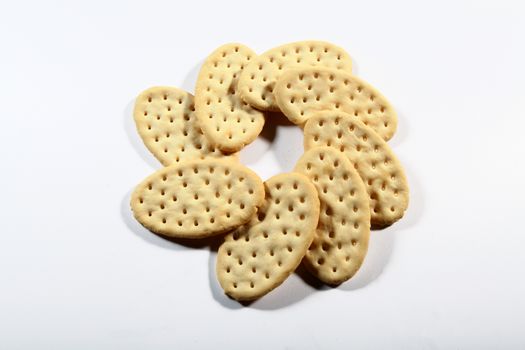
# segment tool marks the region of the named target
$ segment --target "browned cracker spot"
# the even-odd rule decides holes
[[[220,149],[226,152],[233,152],[238,151],[251,142],[258,136],[264,126],[264,114],[250,106],[241,99],[237,87],[237,82],[244,67],[257,56],[254,51],[241,44],[227,44],[217,49],[207,58],[200,71],[196,87],[195,103],[196,113],[203,131],[212,143]]]
[[[154,156],[165,166],[182,161],[182,160],[209,157],[224,157],[223,153],[211,144],[204,136],[198,124],[194,111],[193,95],[174,87],[152,87],[142,92],[136,99],[134,110],[134,118],[138,132],[144,143]]]
[[[321,66],[344,71],[351,72],[352,64],[350,56],[341,48],[327,42],[319,41],[303,41],[291,43],[274,48],[251,60],[250,64],[246,66],[241,75],[239,82],[239,88],[242,98],[247,102],[258,109],[278,111],[279,107],[276,103],[273,95],[275,83],[284,72],[291,67],[302,65],[311,66]]]
[[[321,208],[319,222],[313,241],[303,261],[308,269],[323,282],[333,285],[337,285],[351,278],[359,269],[367,253],[370,231],[370,212],[368,196],[363,182],[349,160],[337,150],[330,147],[317,147],[305,152],[296,165],[295,170],[308,176],[315,186],[319,195]]]
[[[248,223],[242,226],[226,237],[218,252],[216,270],[218,279],[226,294],[237,300],[251,300],[261,297],[279,285],[296,269],[312,241],[314,232],[319,216],[319,200],[314,186],[305,176],[297,173],[287,173],[273,177],[265,182],[266,198],[257,215]]]
[[[321,146],[330,146],[344,153],[353,164],[362,179],[369,194],[372,226],[377,227],[382,227],[392,224],[403,216],[409,201],[409,190],[407,181],[401,164],[386,142],[374,131],[352,116],[342,112],[334,111],[326,111],[314,114],[306,123],[304,130],[304,145],[306,150]]]
[[[274,90],[276,100],[283,113],[294,123],[303,125],[314,112],[322,110],[336,110],[348,113],[354,119],[360,120],[375,131],[385,140],[389,140],[393,135],[397,127],[397,116],[390,104],[380,92],[368,83],[346,72],[316,67],[302,67],[285,72],[279,79]]]
[[[236,162],[211,158],[201,160],[188,160],[159,170],[147,178],[137,186],[132,195],[131,202],[131,207],[135,217],[141,224],[153,232],[169,236],[185,238],[196,238],[210,236],[231,230],[245,223],[255,215],[257,207],[261,205],[264,199],[264,189],[263,184],[259,177],[249,169]]]

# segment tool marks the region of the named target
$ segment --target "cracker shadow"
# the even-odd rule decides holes
[[[351,74],[359,77],[360,73],[360,70],[359,65],[357,61],[354,57],[351,56],[352,64],[352,70]]]
[[[248,165],[257,163],[268,151],[274,147],[274,142],[278,134],[279,127],[290,127],[295,126],[285,116],[278,112],[265,112],[265,123],[261,132],[253,142],[242,149],[240,153],[240,159],[241,163]]]
[[[402,230],[414,227],[421,219],[423,217],[425,209],[425,193],[421,183],[417,174],[413,171],[411,165],[407,166],[408,162],[404,162],[400,159],[401,164],[403,165],[409,186],[409,204],[404,216],[397,222],[390,226],[395,230]]]
[[[133,112],[135,99],[133,99],[126,105],[124,113],[123,126],[126,133],[128,139],[132,146],[143,161],[149,165],[153,169],[157,169],[162,166],[158,160],[152,155],[142,141],[139,135],[134,122],[133,117]]]
[[[352,291],[366,287],[376,280],[383,272],[391,258],[395,243],[397,233],[393,230],[386,230],[383,232],[372,231],[369,244],[368,252],[362,265],[354,277],[337,287],[337,289],[344,291]]]
[[[314,289],[318,291],[329,290],[334,288],[334,287],[323,283],[311,273],[308,270],[305,266],[303,262],[301,262],[301,263],[295,272],[304,283]]]
[[[240,151],[239,159],[241,163],[247,165],[251,165],[257,163],[271,147],[276,135],[277,126],[266,119],[262,131],[254,141],[245,147]]]
[[[277,161],[282,171],[287,172],[292,171],[296,163],[304,152],[303,143],[303,132],[300,126],[296,125],[291,122],[281,113],[273,113],[271,119],[275,124],[277,132],[277,136],[271,146],[277,156]]]
[[[396,131],[392,138],[388,141],[389,147],[394,148],[400,145],[407,140],[410,131],[410,127],[405,116],[403,112],[396,108],[398,120],[398,126]]]
[[[122,220],[131,232],[145,241],[150,244],[152,244],[165,249],[177,250],[178,251],[188,248],[198,249],[211,246],[215,244],[223,238],[217,236],[200,239],[185,239],[168,237],[156,234],[143,227],[134,217],[129,204],[132,190],[129,190],[123,197],[120,204],[120,212]]]

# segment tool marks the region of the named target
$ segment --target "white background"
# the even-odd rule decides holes
[[[299,2],[293,5],[285,1],[252,2],[97,2],[73,3],[1,1],[0,16],[0,347],[6,349],[193,349],[282,349],[477,349],[525,347],[525,230],[523,226],[525,191],[525,14],[520,2],[440,1],[435,3],[405,2]],[[381,90],[399,112],[399,129],[390,144],[406,168],[411,190],[411,203],[405,218],[390,228],[372,234],[370,253],[356,278],[336,289],[321,287],[294,274],[277,290],[247,307],[225,298],[214,276],[215,256],[208,247],[179,245],[150,234],[131,218],[127,200],[132,187],[160,166],[141,143],[131,118],[132,99],[142,90],[153,85],[174,85],[192,91],[201,61],[215,48],[230,41],[242,42],[260,53],[279,44],[303,39],[325,39],[344,47],[354,58],[355,73]],[[300,130],[269,121],[263,136],[242,153],[242,161],[264,178],[292,169],[302,150]]]

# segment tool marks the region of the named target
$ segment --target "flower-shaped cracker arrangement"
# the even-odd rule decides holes
[[[383,95],[368,83],[351,74],[351,57],[342,49],[327,42],[303,41],[277,47],[258,56],[249,48],[240,44],[229,44],[219,47],[204,62],[197,81],[195,96],[176,87],[153,87],[142,92],[136,99],[134,117],[138,132],[145,145],[164,167],[149,176],[136,187],[131,198],[131,208],[136,219],[150,231],[165,236],[196,239],[222,235],[223,242],[217,253],[216,275],[227,296],[240,301],[260,298],[281,284],[302,262],[311,273],[324,283],[337,286],[355,275],[366,256],[371,228],[391,225],[402,217],[408,205],[408,185],[402,166],[387,143],[397,129],[397,117],[393,108]],[[298,161],[293,172],[280,174],[263,182],[254,172],[240,163],[236,152],[255,140],[263,128],[267,111],[280,111],[292,122],[303,128],[305,153]]]

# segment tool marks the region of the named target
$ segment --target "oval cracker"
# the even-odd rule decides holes
[[[227,236],[219,249],[217,257],[216,273],[219,281],[226,294],[237,300],[251,300],[259,298],[272,290],[282,283],[298,266],[312,241],[314,232],[319,216],[319,200],[314,186],[304,175],[296,173],[287,173],[275,176],[265,182],[266,197],[265,202],[255,217],[248,223]]]
[[[136,219],[144,226],[153,232],[169,236],[185,238],[197,238],[211,236],[231,230],[247,222],[256,212],[256,208],[260,206],[264,199],[264,189],[262,181],[254,172],[240,164],[232,161],[208,158],[203,160],[188,160],[159,170],[151,175],[135,188],[131,200],[131,208]]]
[[[321,146],[330,146],[344,153],[354,165],[357,171],[362,178],[370,198],[370,205],[372,226],[378,228],[390,225],[401,218],[407,208],[409,200],[409,193],[408,184],[401,164],[386,142],[374,131],[355,118],[345,113],[336,111],[326,111],[314,114],[306,123],[304,130],[304,146],[306,150]]]
[[[242,72],[239,82],[239,88],[242,98],[251,105],[262,110],[267,110],[278,111],[279,107],[276,103],[273,94],[274,86],[277,80],[285,70],[298,65],[317,66],[321,66],[351,72],[352,66],[351,58],[346,51],[339,47],[327,42],[319,41],[302,41],[286,44],[269,50],[252,60],[248,66]]]
[[[355,119],[359,119],[375,131],[385,140],[389,140],[395,132],[397,127],[397,116],[395,110],[381,93],[368,83],[346,72],[315,67],[302,67],[285,72],[277,82],[274,92],[277,103],[282,111],[292,123],[303,125],[314,112],[324,110],[338,110],[348,113]]]
[[[224,157],[225,155],[208,141],[201,131],[194,113],[194,98],[190,93],[174,87],[160,86],[150,88],[144,91],[136,98],[133,115],[137,130],[145,145],[156,158],[165,166],[185,160],[190,159],[209,157]]]
[[[264,114],[260,111],[253,108],[241,99],[237,87],[237,82],[244,67],[257,56],[254,51],[241,44],[226,44],[214,51],[205,61],[200,71],[196,86],[195,99],[196,114],[204,133],[215,146],[226,152],[233,152],[238,151],[251,142],[258,136],[264,126]]]
[[[325,283],[332,285],[337,285],[351,278],[358,271],[367,253],[370,233],[370,212],[368,196],[365,187],[359,175],[345,155],[330,147],[317,147],[305,152],[296,165],[295,170],[308,176],[315,186],[319,194],[321,207],[319,222],[312,244],[309,248],[303,261],[308,270]]]

